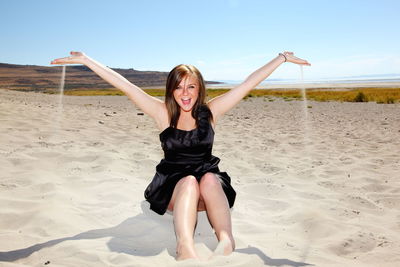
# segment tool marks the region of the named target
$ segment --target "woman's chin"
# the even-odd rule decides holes
[[[189,112],[192,111],[193,107],[193,105],[179,105],[181,110],[181,111],[185,112]]]
[[[191,112],[193,108],[194,107],[181,107],[181,111],[186,112]]]

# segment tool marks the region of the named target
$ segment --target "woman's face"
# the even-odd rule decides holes
[[[198,98],[199,90],[199,86],[197,78],[193,75],[189,75],[185,77],[174,91],[173,93],[175,100],[178,104],[180,106],[181,110],[187,112],[191,111]]]

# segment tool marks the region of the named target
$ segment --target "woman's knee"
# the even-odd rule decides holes
[[[207,173],[201,178],[200,183],[200,191],[207,191],[215,189],[221,189],[221,183],[219,179],[216,174],[212,173]]]
[[[190,191],[199,194],[199,185],[196,178],[194,176],[190,175],[180,179],[176,186],[179,188],[179,191]]]
[[[168,206],[168,210],[173,210],[175,203],[176,199],[181,197],[181,196],[189,194],[190,196],[194,198],[199,199],[200,195],[200,191],[198,182],[194,176],[187,176],[185,177],[180,179],[176,185],[174,189],[173,193]]]

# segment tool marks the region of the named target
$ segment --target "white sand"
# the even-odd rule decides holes
[[[221,158],[220,169],[229,172],[238,195],[232,215],[237,248],[231,256],[220,256],[206,262],[193,261],[175,262],[175,239],[170,215],[159,216],[149,210],[143,196],[143,191],[153,176],[162,154],[155,125],[148,116],[138,116],[136,107],[125,97],[64,97],[63,115],[58,113],[58,96],[0,90],[0,266],[303,266],[307,264],[318,266],[400,266],[400,104],[352,103],[325,103],[309,102],[308,122],[304,122],[303,102],[276,100],[272,102],[260,98],[243,101],[219,122],[213,154]],[[201,213],[195,237],[198,249],[203,258],[208,257],[217,245],[204,213]]]

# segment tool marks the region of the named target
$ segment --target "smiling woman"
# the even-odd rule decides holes
[[[182,109],[186,112],[192,110],[193,106],[197,99],[199,91],[198,89],[199,87],[196,76],[194,77],[188,76],[190,77],[185,77],[174,91],[174,97],[177,102]]]
[[[156,168],[156,173],[145,191],[145,197],[153,211],[162,215],[168,210],[173,212],[173,219],[177,242],[177,259],[181,260],[193,258],[198,258],[194,245],[193,235],[196,224],[198,211],[205,211],[219,241],[216,252],[228,255],[235,249],[235,243],[232,232],[230,208],[234,205],[236,193],[231,184],[231,179],[226,172],[221,172],[218,166],[220,159],[212,155],[212,150],[214,139],[214,130],[217,119],[230,110],[237,104],[256,86],[267,77],[284,62],[290,62],[302,65],[310,65],[307,61],[296,57],[292,52],[281,53],[269,62],[254,72],[241,84],[222,95],[205,102],[206,94],[204,80],[200,72],[194,67],[190,65],[178,65],[168,75],[165,102],[157,98],[151,96],[116,72],[80,52],[71,52],[71,56],[54,60],[51,64],[83,64],[87,66],[108,82],[125,93],[135,104],[156,121],[161,132],[160,137],[161,144],[164,151],[164,157]]]
[[[194,119],[200,106],[205,104],[206,93],[204,80],[199,70],[195,66],[181,64],[172,69],[167,78],[165,101],[170,119],[170,126],[186,130],[190,130],[196,128],[197,122],[191,121],[190,118]],[[179,120],[182,111],[182,115],[188,118],[189,120]]]

